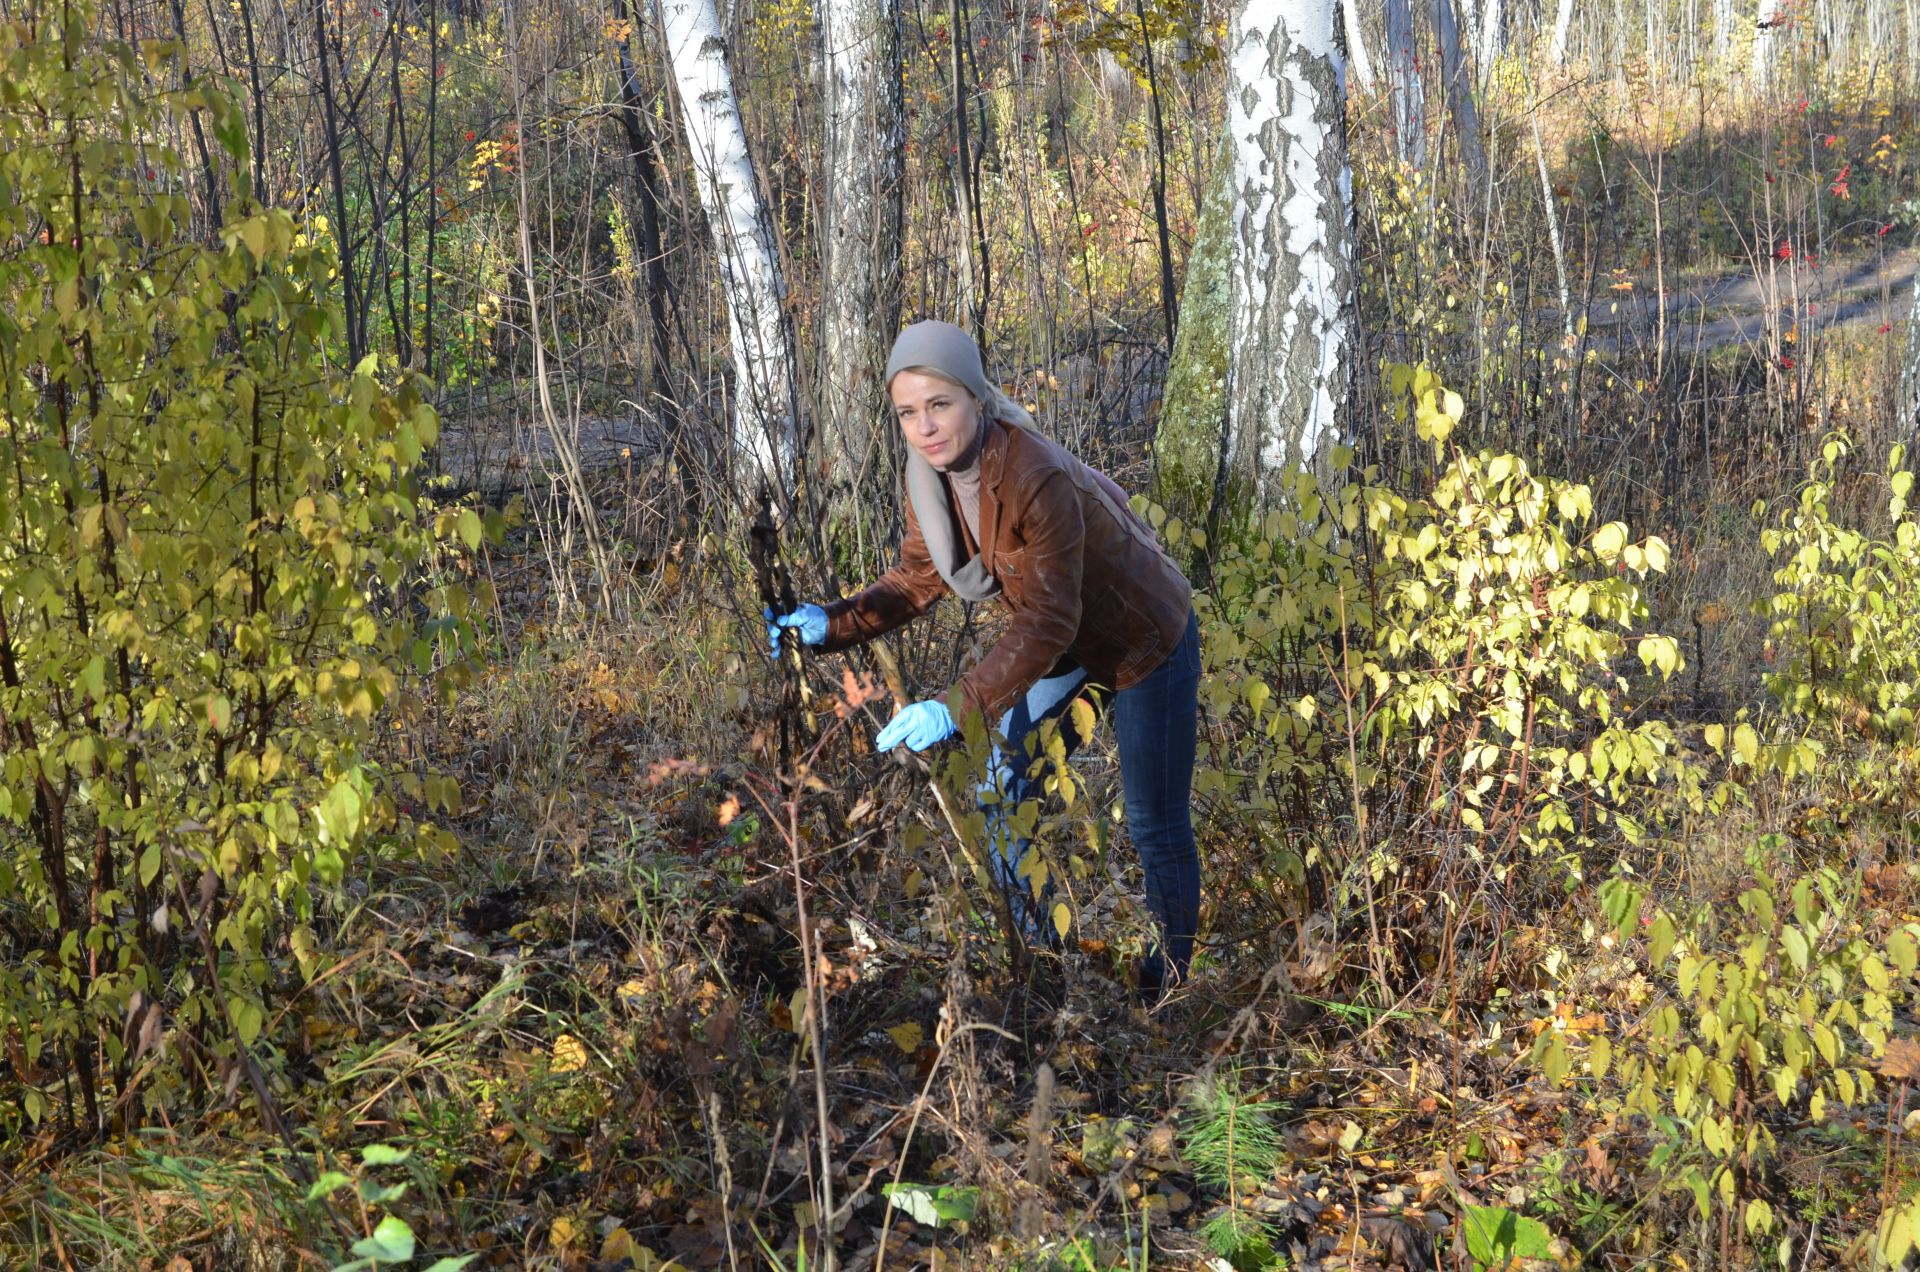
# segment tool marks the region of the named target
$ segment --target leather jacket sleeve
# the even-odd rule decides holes
[[[835,600],[825,606],[829,627],[823,650],[832,652],[879,637],[927,612],[948,589],[931,560],[911,499],[903,497],[906,521],[899,562],[877,580],[852,597]]]
[[[967,710],[979,710],[990,725],[1064,655],[1079,634],[1086,526],[1078,491],[1067,474],[1055,468],[1033,489],[1023,506],[1006,510],[1024,543],[1014,564],[1025,574],[1024,595],[1037,599],[1014,609],[1006,632],[977,664],[958,683]]]

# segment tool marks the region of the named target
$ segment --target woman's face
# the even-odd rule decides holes
[[[893,378],[889,387],[891,400],[907,443],[935,468],[943,468],[960,459],[971,445],[980,422],[977,402],[967,390],[944,379],[918,371],[902,371]]]

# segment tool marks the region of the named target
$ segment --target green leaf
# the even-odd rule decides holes
[[[1810,952],[1808,942],[1802,930],[1797,925],[1786,925],[1781,932],[1781,943],[1789,961],[1797,971],[1804,973],[1809,965]]]
[[[483,523],[478,513],[473,508],[462,508],[456,520],[456,532],[469,551],[477,550],[483,535]]]
[[[365,1146],[361,1151],[361,1157],[363,1164],[370,1166],[393,1165],[405,1162],[410,1156],[410,1152],[387,1144],[376,1143]]]
[[[1481,1264],[1491,1267],[1504,1267],[1516,1260],[1552,1258],[1552,1234],[1544,1225],[1533,1219],[1499,1206],[1466,1206],[1462,1215],[1462,1226],[1469,1256]]]
[[[1654,919],[1648,932],[1648,947],[1649,957],[1655,968],[1663,965],[1674,948],[1677,938],[1673,921],[1667,913],[1661,911]]]
[[[1751,724],[1742,722],[1735,727],[1733,745],[1735,754],[1741,762],[1751,767],[1757,763],[1760,747],[1758,735]]]
[[[310,1202],[323,1198],[352,1182],[350,1177],[338,1171],[329,1171],[322,1174],[310,1187],[306,1195],[306,1200]]]
[[[947,1185],[932,1185],[902,1182],[883,1186],[882,1191],[891,1205],[902,1210],[915,1222],[930,1227],[938,1228],[957,1222],[971,1222],[976,1211],[979,1193],[978,1188]]]
[[[409,1225],[395,1215],[387,1215],[381,1219],[370,1236],[355,1243],[351,1248],[352,1254],[385,1262],[404,1262],[412,1259],[416,1247],[415,1237]]]
[[[422,1272],[459,1272],[481,1256],[477,1253],[444,1257],[427,1266]]]

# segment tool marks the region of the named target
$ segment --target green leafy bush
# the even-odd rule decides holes
[[[94,39],[91,14],[80,6],[0,27],[0,825],[0,1022],[29,1119],[75,1114],[64,1093],[78,1093],[88,1125],[107,1122],[105,1063],[130,1115],[130,1083],[161,1094],[189,1077],[210,1082],[267,1028],[272,991],[316,970],[315,897],[371,842],[431,848],[442,835],[408,822],[375,758],[376,727],[410,670],[427,671],[463,636],[464,595],[418,586],[436,543],[481,536],[476,512],[435,512],[410,477],[438,426],[415,381],[383,387],[370,360],[347,375],[328,363],[341,321],[324,297],[336,269],[330,249],[305,242],[287,212],[259,207],[238,184],[218,243],[184,242],[191,209],[178,189],[182,159],[162,142],[197,112],[243,174],[248,139],[237,107],[207,85],[155,97],[139,61],[164,72],[178,48],[159,41],[135,49]],[[409,773],[413,797],[444,806],[458,798],[451,782]],[[164,1056],[195,1063],[134,1066],[178,1031]]]
[[[1803,1117],[1814,1126],[1871,1101],[1876,1085],[1875,1062],[1886,1053],[1897,1006],[1910,1000],[1920,962],[1920,925],[1908,923],[1881,929],[1861,915],[1840,872],[1824,866],[1782,888],[1763,867],[1776,843],[1754,857],[1754,879],[1732,906],[1705,906],[1685,915],[1650,902],[1642,885],[1624,876],[1610,879],[1599,889],[1610,941],[1635,942],[1651,989],[1635,1017],[1614,1030],[1575,1033],[1561,1020],[1544,1022],[1531,1054],[1551,1082],[1587,1084],[1602,1111],[1646,1118],[1654,1146],[1647,1163],[1665,1185],[1690,1195],[1702,1221],[1722,1206],[1750,1237],[1778,1240],[1781,1218],[1765,1198],[1765,1179],[1777,1152],[1776,1128]]]
[[[1914,477],[1904,466],[1904,447],[1893,447],[1884,470],[1886,528],[1882,535],[1844,523],[1837,504],[1850,444],[1843,434],[1828,436],[1794,500],[1771,513],[1757,504],[1755,518],[1770,521],[1761,532],[1761,544],[1775,561],[1775,591],[1756,607],[1771,620],[1767,688],[1817,751],[1846,761],[1833,773],[1861,803],[1903,813],[1916,780],[1916,706],[1920,704],[1920,610],[1911,601],[1920,589],[1920,526],[1908,504]]]
[[[1344,898],[1391,877],[1464,899],[1480,881],[1504,883],[1517,865],[1539,859],[1561,863],[1560,881],[1579,880],[1585,851],[1604,840],[1635,841],[1660,808],[1718,806],[1734,794],[1686,759],[1669,724],[1629,714],[1628,672],[1664,680],[1681,666],[1675,640],[1633,630],[1646,613],[1639,580],[1666,568],[1667,546],[1655,536],[1635,541],[1621,522],[1596,525],[1588,487],[1536,475],[1516,456],[1449,448],[1463,404],[1426,370],[1398,366],[1387,374],[1398,417],[1434,454],[1424,494],[1402,494],[1372,468],[1331,494],[1301,473],[1289,506],[1264,514],[1218,550],[1210,591],[1202,598],[1205,704],[1220,727],[1205,731],[1195,790],[1214,815],[1264,845],[1264,869],[1298,885],[1317,864],[1333,872]],[[1201,540],[1178,522],[1161,522],[1170,540]]]

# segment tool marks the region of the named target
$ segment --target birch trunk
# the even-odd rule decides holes
[[[1764,94],[1769,85],[1778,37],[1775,24],[1782,17],[1780,0],[1759,0],[1750,73],[1750,85],[1756,95]]]
[[[785,310],[785,289],[770,220],[756,179],[728,65],[725,43],[713,0],[657,0],[672,77],[678,93],[697,185],[715,247],[729,319],[729,337],[735,376],[731,433],[735,464],[752,464],[753,475],[784,501],[794,484],[797,444],[793,341]]]
[[[1573,9],[1573,0],[1559,0],[1549,45],[1548,54],[1549,64],[1557,68],[1565,65],[1568,41]]]
[[[1398,157],[1416,171],[1425,167],[1427,130],[1424,92],[1410,0],[1385,0],[1386,54],[1393,109],[1393,123]]]
[[[1462,158],[1469,171],[1477,175],[1485,171],[1484,149],[1472,84],[1466,64],[1453,0],[1431,0],[1431,18],[1440,55],[1449,110],[1458,135]]]
[[[1358,17],[1356,0],[1340,0],[1341,10],[1349,64],[1360,89],[1371,94],[1375,84],[1375,78]]]
[[[1913,307],[1908,329],[1907,342],[1900,388],[1901,430],[1896,436],[1911,437],[1920,432],[1920,266],[1915,271],[1915,290]]]
[[[1352,179],[1346,153],[1344,68],[1334,0],[1241,0],[1230,21],[1227,93],[1231,178],[1230,336],[1222,484],[1246,484],[1262,504],[1285,500],[1296,471],[1321,462],[1345,429],[1352,365],[1354,294]]]
[[[902,228],[901,164],[904,138],[898,6],[892,0],[822,0],[818,10],[824,49],[825,125],[825,194],[822,207],[822,289],[820,399],[830,475],[837,497],[857,496],[882,465],[866,463],[884,419],[880,377],[898,321],[901,301],[898,266]]]
[[[1483,76],[1489,74],[1495,60],[1503,51],[1503,32],[1504,16],[1502,0],[1485,0],[1480,19],[1479,38],[1477,47],[1478,73]]]

